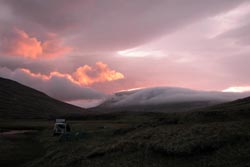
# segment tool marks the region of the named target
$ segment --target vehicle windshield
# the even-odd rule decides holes
[[[57,127],[62,129],[66,127],[65,126],[64,124],[58,124]]]

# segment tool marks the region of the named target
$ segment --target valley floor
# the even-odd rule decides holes
[[[85,118],[81,120],[74,121],[70,121],[72,128],[72,133],[66,135],[54,137],[52,134],[53,130],[53,121],[21,120],[5,120],[1,121],[0,126],[1,131],[14,130],[39,130],[36,132],[11,135],[0,135],[0,166],[31,167],[134,167],[163,167],[167,166],[176,167],[202,167],[200,166],[219,167],[242,167],[250,166],[250,120],[247,116],[235,118],[221,119],[220,115],[207,114],[206,120],[198,113],[178,114],[142,113],[136,114],[120,113]],[[214,119],[207,119],[212,116]]]

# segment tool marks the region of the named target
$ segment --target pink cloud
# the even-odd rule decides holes
[[[123,79],[124,75],[121,73],[110,69],[107,64],[98,61],[94,67],[88,66],[90,65],[85,65],[76,69],[76,71],[71,74],[65,73],[63,73],[56,71],[51,72],[47,75],[39,73],[34,73],[28,69],[24,68],[20,68],[19,70],[28,75],[34,78],[37,78],[43,80],[49,80],[54,77],[59,77],[67,79],[69,81],[74,84],[79,85],[89,86],[95,83],[106,82],[108,82]]]
[[[104,93],[95,90],[89,87],[94,83],[96,84],[118,80],[123,79],[124,75],[121,73],[111,69],[109,67],[107,64],[98,61],[94,67],[87,65],[77,68],[75,72],[69,73],[64,73],[56,71],[51,72],[48,74],[37,73],[33,72],[29,69],[25,68],[19,68],[13,71],[7,68],[0,68],[0,76],[14,80],[15,80],[31,87],[39,90],[44,92],[53,97],[58,99],[67,101],[87,99],[100,99],[106,96]]]
[[[38,73],[34,73],[28,69],[19,69],[13,70],[13,71],[7,68],[0,68],[0,76],[2,77],[11,79],[28,86],[43,92],[54,98],[65,101],[69,102],[77,100],[89,99],[93,100],[94,99],[98,100],[103,98],[106,96],[104,93],[100,92],[88,87],[79,84],[73,80],[69,74],[65,74],[57,72],[53,72],[48,75],[46,75]]]
[[[43,58],[47,58],[56,57],[69,53],[72,49],[71,47],[62,45],[62,41],[55,35],[51,36],[50,34],[50,39],[44,40],[45,41],[40,40],[37,38],[30,35],[26,32],[22,30],[16,28],[9,34],[5,34],[1,42],[1,52],[6,55],[11,56],[18,56],[27,58],[32,59]]]
[[[78,68],[74,74],[73,72],[73,78],[78,82],[81,84],[86,85],[90,85],[94,83],[102,82],[111,81],[122,79],[124,78],[124,75],[121,73],[114,70],[111,70],[108,66],[108,65],[101,62],[97,62],[94,67],[91,67],[87,65],[83,66]]]

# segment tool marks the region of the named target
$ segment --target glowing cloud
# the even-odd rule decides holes
[[[45,57],[55,57],[69,53],[71,50],[72,52],[72,48],[68,46],[61,46],[62,41],[57,38],[53,37],[53,38],[42,43],[43,53]]]
[[[64,78],[75,84],[81,85],[79,83],[74,80],[70,74],[64,74],[56,71],[52,72],[48,75],[44,75],[39,73],[34,73],[29,70],[30,69],[21,68],[20,70],[25,73],[32,77],[44,80],[49,80],[55,76],[57,77]]]
[[[158,50],[151,49],[147,49],[133,48],[134,49],[130,49],[119,51],[116,53],[119,55],[127,57],[145,57],[149,56],[160,57],[166,56],[162,51]]]
[[[241,87],[230,87],[222,91],[225,92],[249,92],[250,90],[250,86],[245,86]]]
[[[56,38],[56,35],[50,36],[50,39],[44,40],[46,41],[41,41],[34,37],[31,37],[29,34],[22,30],[15,28],[10,34],[6,34],[1,40],[1,44],[0,48],[2,53],[6,55],[15,56],[19,56],[27,58],[34,59],[41,57],[51,58],[52,57],[56,57],[67,53],[71,51],[72,49],[71,47],[63,46],[61,45],[62,41]]]
[[[43,51],[41,44],[42,43],[35,38],[31,37],[26,33],[25,32],[18,29],[14,29],[14,31],[9,35],[4,37],[2,41],[1,48],[4,52],[4,53],[8,55],[21,56],[28,58],[35,58],[38,56],[36,55],[41,55]]]
[[[122,92],[127,92],[139,90],[147,88],[145,87],[139,87],[137,88],[126,89],[118,91],[117,92],[117,93]]]
[[[12,70],[4,67],[0,67],[0,76],[14,80],[19,82],[25,85],[28,85],[33,88],[41,91],[49,95],[50,96],[60,100],[63,100],[69,102],[76,100],[98,100],[96,101],[103,99],[106,95],[103,93],[90,88],[79,84],[74,81],[69,74],[64,74],[57,72],[53,72],[48,75],[46,75],[38,73],[34,73],[28,69],[18,69]]]
[[[90,85],[94,83],[101,82],[111,81],[116,80],[123,79],[124,77],[125,76],[121,73],[114,70],[111,70],[108,66],[108,65],[98,61],[94,67],[91,67],[87,65],[80,67],[79,67],[73,75],[73,78],[81,84],[86,85]]]
[[[94,84],[92,83],[105,82],[112,81],[122,79],[124,78],[124,75],[121,73],[114,70],[111,70],[108,66],[108,65],[101,62],[97,62],[95,66],[93,67],[86,65],[83,66],[76,69],[76,70],[73,74],[61,73],[56,71],[52,72],[48,75],[46,75],[38,73],[34,73],[29,70],[30,69],[21,68],[20,70],[25,73],[32,77],[37,78],[44,80],[49,80],[55,76],[57,77],[64,78],[75,84],[79,85],[83,85],[88,86]]]

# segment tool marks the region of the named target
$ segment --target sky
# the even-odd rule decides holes
[[[117,91],[148,87],[169,86],[189,88],[199,90],[238,92],[250,91],[250,79],[249,75],[250,59],[250,0],[137,0],[21,0],[0,0],[0,77],[9,78],[44,92],[53,97],[74,104],[90,105]]]

